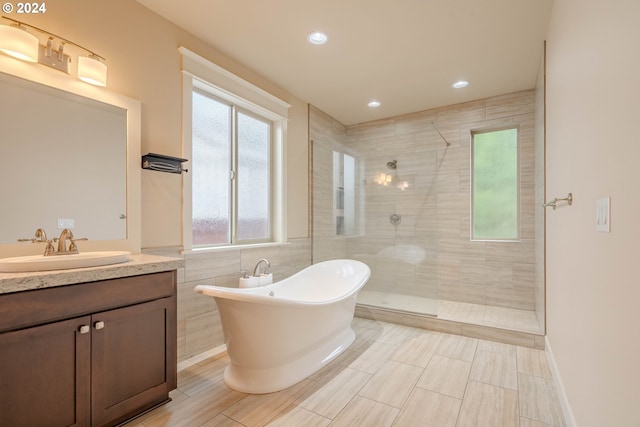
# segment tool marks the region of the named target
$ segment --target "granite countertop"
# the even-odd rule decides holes
[[[87,282],[91,282],[122,277],[134,276],[179,269],[184,267],[186,262],[184,258],[174,258],[162,256],[143,254],[132,254],[127,262],[123,263],[94,267],[71,269],[16,273],[0,273],[0,294],[32,290]]]

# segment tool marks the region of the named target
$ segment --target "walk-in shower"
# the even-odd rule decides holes
[[[536,149],[536,92],[532,90],[346,127],[312,106],[309,117],[312,158],[313,263],[338,258],[352,258],[368,263],[372,272],[369,282],[358,294],[358,305],[391,312],[412,314],[535,333],[544,331],[544,293],[542,243],[543,231],[536,208],[543,185],[540,154]],[[505,128],[514,129],[517,136],[516,184],[517,236],[508,240],[472,238],[472,138],[473,133]]]

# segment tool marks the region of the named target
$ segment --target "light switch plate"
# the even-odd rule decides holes
[[[610,196],[605,198],[601,198],[596,200],[596,231],[610,233],[610,200]]]
[[[67,228],[69,229],[73,229],[75,224],[75,219],[65,219],[59,218],[57,221],[58,225],[58,229],[63,229]]]

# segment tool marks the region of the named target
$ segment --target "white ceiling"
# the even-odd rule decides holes
[[[535,84],[553,0],[200,0],[137,0],[142,4],[304,101],[312,104],[347,125],[533,88]],[[323,31],[330,37],[326,45],[316,46],[307,42],[306,36],[313,31]],[[450,84],[460,79],[468,80],[471,84],[465,89],[453,89]],[[383,104],[377,109],[368,108],[367,103],[375,98]]]

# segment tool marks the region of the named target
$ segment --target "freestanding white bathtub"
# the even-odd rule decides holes
[[[195,291],[215,298],[221,318],[230,363],[225,370],[224,381],[230,388],[247,393],[258,394],[274,392],[293,385],[319,370],[350,346],[355,339],[355,333],[351,328],[355,307],[357,293],[370,277],[370,269],[366,264],[353,260],[342,259],[327,261],[312,265],[284,280],[262,287],[240,289],[201,285],[196,287]]]

